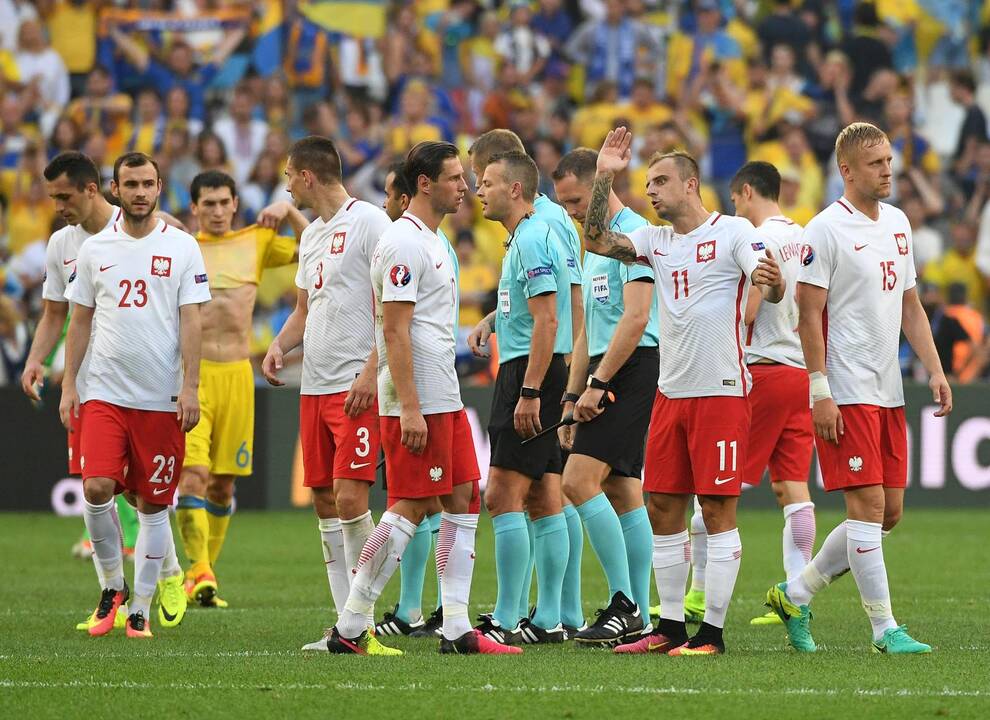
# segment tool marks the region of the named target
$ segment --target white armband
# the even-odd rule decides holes
[[[832,398],[832,394],[830,388],[828,380],[824,373],[816,371],[809,374],[810,388],[810,394],[812,403],[819,401],[819,400]]]

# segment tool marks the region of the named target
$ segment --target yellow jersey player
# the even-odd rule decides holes
[[[297,259],[297,240],[276,235],[277,226],[287,219],[297,234],[308,225],[302,214],[288,203],[277,203],[264,210],[259,217],[262,222],[236,231],[231,228],[239,204],[234,180],[223,172],[209,171],[196,175],[191,186],[192,212],[200,225],[196,237],[205,261],[213,300],[203,305],[201,379],[198,398],[202,409],[200,422],[187,436],[185,461],[180,479],[177,518],[185,552],[191,564],[186,573],[185,587],[189,599],[205,607],[223,607],[227,604],[217,596],[218,585],[213,569],[222,548],[231,516],[235,478],[252,474],[254,419],[254,379],[249,357],[249,340],[258,282],[264,269],[288,265]]]

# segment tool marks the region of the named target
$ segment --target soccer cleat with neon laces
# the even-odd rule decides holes
[[[756,626],[774,626],[783,624],[783,622],[776,612],[770,611],[762,615],[755,617],[750,620],[750,624]]]
[[[409,636],[414,638],[429,637],[440,637],[443,623],[443,614],[442,607],[438,607],[425,622],[425,623],[412,631]]]
[[[702,623],[705,613],[705,592],[692,589],[685,595],[684,602],[684,614],[686,622],[695,623]]]
[[[129,638],[152,638],[153,636],[150,630],[150,626],[143,613],[139,611],[128,616],[126,627],[126,636]]]
[[[353,654],[375,656],[398,656],[403,655],[403,651],[382,645],[375,636],[367,631],[363,631],[357,638],[349,639],[341,636],[336,628],[332,628],[325,640],[326,650],[333,654]]]
[[[931,646],[915,640],[908,634],[906,626],[902,625],[894,628],[890,628],[885,631],[883,637],[878,641],[874,641],[872,645],[874,652],[885,654],[926,654],[932,651]]]
[[[187,608],[187,598],[183,584],[183,575],[180,573],[158,582],[158,614],[159,622],[162,627],[175,627],[181,623]]]
[[[441,637],[439,648],[440,654],[491,654],[498,655],[519,654],[523,652],[522,648],[507,645],[490,640],[477,629],[473,629],[452,641]]]
[[[123,590],[107,588],[102,591],[100,602],[95,612],[94,622],[88,629],[90,636],[102,636],[110,632],[116,625],[116,616],[125,605],[129,598],[129,589],[125,580]]]
[[[767,590],[766,605],[776,613],[783,623],[787,631],[789,644],[796,650],[800,652],[814,652],[818,649],[810,631],[810,620],[812,616],[809,607],[805,605],[797,606],[787,595],[787,582],[781,582]]]
[[[425,622],[421,617],[417,622],[411,623],[407,623],[397,616],[398,606],[397,604],[392,612],[385,612],[381,621],[375,625],[375,634],[381,636],[410,636],[417,630],[425,626]]]
[[[683,643],[684,639],[672,639],[657,629],[647,635],[643,635],[633,642],[622,644],[615,647],[612,651],[617,654],[666,654]]]
[[[633,602],[622,592],[616,592],[613,596],[608,607],[604,609],[596,611],[597,620],[589,627],[576,633],[573,638],[576,642],[587,645],[609,647],[621,642],[628,638],[638,637],[642,632],[644,625],[641,613],[637,605]]]

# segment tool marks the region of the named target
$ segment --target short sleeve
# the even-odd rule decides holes
[[[363,249],[365,257],[370,261],[373,257],[378,243],[384,232],[391,226],[392,222],[384,212],[377,211],[372,213],[370,212],[362,219],[365,226],[364,240],[365,244]]]
[[[573,222],[568,218],[565,220],[567,248],[567,261],[570,277],[570,284],[575,285],[581,285],[583,281],[581,265],[581,241]]]
[[[905,283],[904,288],[906,293],[917,285],[917,275],[914,256],[913,241],[913,234],[908,226],[907,233],[907,260],[905,274]]]
[[[426,269],[423,252],[413,241],[401,244],[389,243],[382,251],[381,265],[383,269],[381,302],[417,302],[418,285]]]
[[[84,245],[80,250],[75,269],[70,276],[65,293],[66,300],[88,307],[95,307],[96,303],[95,290],[93,279],[93,269],[88,245]]]
[[[655,282],[655,274],[652,268],[639,263],[631,264],[620,263],[619,270],[619,274],[623,284],[636,281],[642,281]]]
[[[208,277],[201,251],[197,243],[191,240],[187,254],[185,266],[180,277],[178,300],[178,306],[208,302],[212,298],[209,288]]]
[[[829,237],[821,223],[811,223],[805,229],[802,235],[802,243],[798,281],[804,283],[827,289],[829,288],[833,265],[833,261]]]
[[[267,239],[262,268],[272,268],[279,267],[290,264],[296,256],[297,246],[296,238],[284,236],[272,235]]]
[[[638,257],[644,260],[648,263],[651,253],[653,228],[648,225],[637,228],[626,235],[632,243]]]
[[[514,241],[518,244],[517,253],[521,267],[520,272],[525,284],[525,292],[527,299],[541,294],[557,291],[557,283],[555,274],[561,272],[560,268],[554,269],[554,260],[550,246],[552,231],[544,226],[538,226],[540,230],[531,232],[524,232]]]
[[[49,240],[46,250],[46,271],[42,294],[45,300],[60,302],[66,302],[66,289],[61,264],[63,262],[58,253],[58,243]]]
[[[733,258],[746,277],[750,279],[757,266],[761,257],[765,257],[767,242],[747,221],[738,222],[740,230],[734,237],[734,243],[732,249]],[[776,249],[776,245],[771,245],[772,252]]]

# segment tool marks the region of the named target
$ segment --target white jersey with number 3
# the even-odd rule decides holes
[[[714,212],[698,228],[684,235],[676,234],[670,226],[644,226],[628,234],[641,261],[653,267],[659,301],[660,353],[659,390],[669,398],[720,396],[746,396],[752,381],[744,363],[742,343],[745,331],[743,313],[751,276],[764,252],[763,240],[747,220]]]
[[[329,394],[348,391],[363,368],[374,346],[374,302],[369,275],[370,262],[379,238],[391,222],[382,209],[359,199],[349,199],[328,222],[318,217],[304,230],[301,238],[296,285],[308,294],[308,311],[304,333],[301,395]]]
[[[747,331],[746,352],[746,362],[751,363],[764,359],[803,369],[805,365],[798,330],[798,308],[796,299],[797,283],[800,265],[802,226],[783,216],[776,216],[766,219],[757,230],[763,238],[778,264],[785,282],[785,295],[779,303],[761,302],[756,318]]]
[[[903,387],[898,359],[903,294],[917,285],[910,224],[902,210],[879,202],[879,216],[876,222],[862,213],[843,197],[825,209],[810,221],[804,232],[799,281],[826,289],[828,294],[823,322],[826,342],[826,372],[836,404],[866,404],[895,408],[904,404]]]
[[[208,302],[211,298],[206,270],[198,244],[192,236],[160,221],[144,238],[135,238],[125,233],[120,222],[88,239],[79,252],[76,270],[68,285],[65,297],[71,302],[95,309],[94,322],[99,328],[89,349],[90,362],[87,379],[88,400],[100,400],[123,407],[157,411],[174,411],[181,381],[179,308],[184,305]]]

